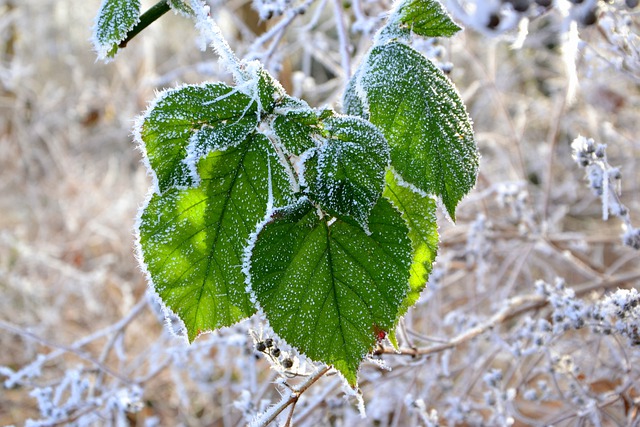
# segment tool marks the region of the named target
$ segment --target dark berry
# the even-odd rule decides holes
[[[279,357],[281,353],[280,349],[276,347],[275,347],[271,350],[271,354],[275,357]]]
[[[271,348],[273,345],[273,339],[269,338],[267,338],[264,343],[265,343],[265,344],[267,348]]]
[[[639,0],[625,0],[625,3],[628,8],[632,9],[638,6],[639,2]]]
[[[285,358],[282,362],[282,366],[286,369],[288,369],[292,367],[293,366],[293,362],[292,359],[288,358]]]
[[[526,12],[528,9],[530,5],[530,0],[510,0],[509,3],[511,3],[513,7],[514,10],[518,12]]]
[[[588,26],[592,25],[596,23],[598,19],[597,12],[597,8],[592,8],[594,9],[591,9],[582,17],[581,22],[584,26]]]
[[[544,7],[548,7],[551,6],[552,2],[552,0],[535,0],[535,2],[539,5]]]
[[[256,344],[256,350],[260,352],[264,352],[265,351],[267,347],[265,343],[261,341]]]
[[[489,22],[487,24],[487,28],[492,29],[494,29],[498,27],[500,23],[500,16],[496,13],[492,13],[489,18]]]

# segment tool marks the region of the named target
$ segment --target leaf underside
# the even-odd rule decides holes
[[[270,184],[275,206],[283,206],[290,202],[290,185],[270,143],[263,134],[254,134],[238,145],[222,151],[214,151],[197,163],[201,181],[200,186],[186,189],[173,188],[162,194],[155,194],[141,215],[139,230],[142,253],[155,289],[166,305],[184,321],[190,342],[201,333],[233,324],[253,314],[255,310],[245,289],[245,278],[241,269],[246,242],[258,222],[265,217]]]
[[[259,234],[252,252],[250,269],[251,287],[271,326],[278,335],[312,359],[332,365],[341,372],[351,385],[355,387],[359,364],[376,343],[376,331],[383,330],[388,331],[395,325],[399,308],[408,291],[407,279],[409,275],[411,244],[407,236],[408,231],[404,221],[388,200],[381,198],[369,216],[370,235],[365,234],[361,229],[339,219],[329,222],[328,218],[319,218],[314,205],[304,198],[292,207],[275,212]]]

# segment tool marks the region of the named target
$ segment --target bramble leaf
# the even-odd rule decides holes
[[[198,171],[201,177],[200,186],[186,189],[172,188],[161,194],[155,194],[141,213],[139,228],[141,254],[155,289],[166,305],[184,321],[190,342],[201,333],[233,324],[253,314],[255,310],[245,289],[245,279],[242,269],[243,255],[247,240],[258,222],[265,217],[270,189],[275,207],[290,203],[290,184],[271,144],[263,134],[253,134],[240,144],[222,151],[214,151],[198,162]]]
[[[389,148],[384,138],[377,128],[366,121],[355,117],[339,116],[329,118],[323,121],[323,129],[322,144],[306,160],[304,167],[304,180],[307,184],[310,197],[328,211],[344,220],[355,222],[365,230],[367,229],[367,220],[371,211],[381,195],[384,184],[384,172],[389,162]]]
[[[412,247],[412,258],[409,285],[410,289],[402,304],[398,313],[398,320],[416,303],[425,287],[437,253],[439,238],[436,217],[436,203],[431,197],[421,195],[406,186],[400,185],[394,175],[392,170],[388,170],[385,177],[386,183],[383,196],[389,199],[392,203],[401,213],[409,228],[409,236]],[[390,341],[395,342],[395,331],[393,330],[389,332]]]
[[[238,144],[257,128],[258,120],[255,103],[246,95],[221,82],[212,84],[192,85],[170,90],[162,93],[143,118],[138,130],[151,167],[156,175],[159,191],[163,192],[174,186],[188,186],[196,184],[195,165],[199,159],[210,151]]]
[[[305,151],[315,146],[315,144],[311,136],[318,124],[318,118],[315,111],[305,102],[301,100],[287,96],[285,96],[277,105],[274,109],[276,116],[272,123],[272,127],[278,139],[288,153],[299,156]]]
[[[455,209],[461,198],[471,190],[475,184],[478,166],[478,156],[471,123],[463,103],[454,86],[443,73],[421,54],[404,44],[397,42],[390,42],[373,48],[354,77],[356,81],[350,85],[351,91],[345,95],[344,109],[347,114],[364,112],[366,117],[382,131],[391,149],[391,164],[402,179],[428,194],[438,195],[442,200],[451,218],[455,220]]]
[[[365,355],[372,350],[376,342],[376,331],[388,331],[395,325],[398,310],[408,291],[407,279],[409,275],[411,245],[406,224],[388,200],[381,198],[369,216],[370,235],[365,234],[362,230],[339,219],[320,218],[313,204],[304,198],[291,207],[276,211],[259,233],[251,254],[250,275],[251,289],[275,332],[289,344],[295,347],[312,359],[332,365],[342,373],[352,387],[356,385],[358,368]]]
[[[103,0],[101,7],[95,19],[93,30],[93,45],[97,53],[98,59],[103,60],[114,57],[118,49],[118,44],[126,38],[128,32],[138,23],[140,16],[140,0]]]
[[[397,11],[398,23],[409,28],[414,33],[426,37],[450,37],[462,29],[451,18],[439,1],[435,0],[405,0],[400,5]]]
[[[274,104],[276,101],[284,97],[286,93],[280,82],[275,79],[260,65],[258,65],[256,70],[257,76],[258,96],[260,100],[262,110],[269,113],[273,110]]]

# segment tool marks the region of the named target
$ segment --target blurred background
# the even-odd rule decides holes
[[[448,1],[449,8],[467,29],[450,40],[414,40],[414,46],[437,63],[456,84],[472,118],[482,159],[477,187],[461,204],[455,226],[440,217],[441,248],[427,291],[402,324],[401,345],[426,348],[492,321],[490,316],[505,309],[509,315],[452,348],[419,357],[384,355],[391,372],[365,362],[360,376],[369,417],[363,421],[335,375],[321,379],[299,400],[293,425],[437,425],[545,425],[639,425],[639,347],[614,329],[607,334],[592,317],[583,328],[554,317],[563,303],[592,307],[617,288],[637,289],[640,282],[639,252],[622,244],[622,218],[602,219],[602,204],[571,155],[571,143],[579,134],[606,145],[609,164],[621,170],[620,198],[636,228],[640,223],[640,88],[639,10],[633,1],[557,1],[545,8],[544,2]],[[280,397],[274,381],[282,377],[256,349],[248,330],[260,331],[260,318],[202,337],[189,348],[167,332],[156,304],[146,296],[146,285],[133,254],[133,223],[150,184],[131,136],[133,121],[162,88],[208,80],[230,81],[211,51],[200,52],[191,20],[169,13],[133,40],[111,63],[96,62],[89,37],[100,1],[0,0],[0,381],[0,425],[144,425],[241,426]],[[315,106],[330,105],[338,109],[346,78],[352,73],[391,4],[385,1],[229,1],[210,1],[213,16],[239,57],[261,59],[291,93]],[[345,42],[352,53],[347,59],[339,53]],[[630,312],[631,326],[638,325],[640,313]],[[540,331],[547,331],[541,343],[533,342]],[[339,26],[347,28],[347,42],[340,35]]]

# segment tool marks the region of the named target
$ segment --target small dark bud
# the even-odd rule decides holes
[[[293,362],[292,359],[288,358],[285,358],[282,362],[282,366],[286,369],[288,369],[292,367],[293,366]]]
[[[280,349],[276,347],[275,347],[271,350],[271,354],[275,357],[279,357],[281,353]]]
[[[269,338],[268,338],[264,341],[264,345],[265,344],[267,348],[271,348],[273,345],[273,339]]]
[[[597,13],[598,12],[597,8],[592,8],[582,17],[581,22],[584,26],[589,26],[593,25],[597,22],[598,18]]]
[[[606,147],[602,144],[598,144],[598,145],[595,151],[595,156],[599,158],[604,158],[605,154],[605,151]]]
[[[500,22],[500,16],[496,13],[492,13],[489,18],[489,22],[487,24],[487,28],[491,29],[495,29],[499,26]]]
[[[267,347],[265,343],[266,342],[261,341],[256,344],[256,350],[260,352],[264,352],[265,351]]]
[[[546,7],[547,7],[551,6],[552,2],[552,0],[535,0],[535,4],[536,3],[541,6]]]
[[[639,2],[639,0],[625,0],[625,3],[628,8],[632,9],[638,6]]]

